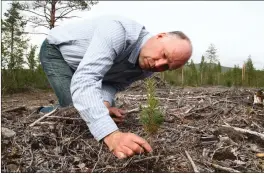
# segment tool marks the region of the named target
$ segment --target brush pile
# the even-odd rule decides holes
[[[160,109],[164,112],[165,120],[157,133],[153,136],[152,143],[153,153],[138,155],[123,160],[119,160],[111,154],[105,144],[98,143],[90,133],[85,123],[74,108],[70,107],[58,110],[42,119],[43,114],[37,114],[35,106],[46,105],[50,102],[56,100],[54,94],[50,93],[17,94],[2,97],[2,115],[1,119],[2,127],[1,132],[2,136],[1,143],[1,172],[8,172],[115,172],[215,172],[264,172],[264,109],[262,105],[253,105],[253,96],[257,89],[214,87],[194,88],[188,87],[184,88],[172,87],[167,84],[158,83],[159,85],[156,90],[156,96],[160,104]],[[121,131],[130,131],[144,138],[147,135],[139,121],[139,106],[146,102],[146,89],[139,83],[116,96],[116,105],[128,111],[126,121],[117,125]]]

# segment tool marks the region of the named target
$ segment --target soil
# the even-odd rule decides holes
[[[120,160],[110,153],[106,145],[96,141],[91,134],[86,124],[78,114],[74,108],[64,108],[43,119],[31,127],[30,125],[44,115],[36,112],[39,106],[53,104],[56,100],[54,93],[39,91],[2,96],[2,114],[1,121],[2,127],[7,128],[15,132],[13,136],[7,137],[2,134],[1,143],[1,172],[8,172],[125,172],[194,172],[194,167],[200,172],[264,172],[264,158],[260,156],[264,151],[264,106],[253,105],[253,94],[258,89],[250,88],[200,87],[172,87],[166,84],[157,83],[157,97],[165,119],[158,132],[152,136],[151,144],[153,152],[134,156],[126,159]],[[116,106],[129,111],[147,103],[146,102],[146,91],[140,81],[127,90],[118,94],[116,98]],[[144,138],[147,136],[139,119],[139,112],[135,111],[127,114],[125,122],[117,124],[121,131],[134,133]],[[254,133],[244,133],[232,127],[254,131]],[[190,165],[193,160],[194,166]]]

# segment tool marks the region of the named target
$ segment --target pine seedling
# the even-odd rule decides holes
[[[142,108],[142,110],[140,114],[140,120],[143,125],[145,131],[147,132],[148,136],[149,137],[157,132],[160,126],[163,122],[163,116],[162,112],[158,109],[159,102],[155,97],[156,90],[154,89],[156,88],[155,84],[155,80],[152,78],[148,78],[145,83],[147,91],[147,106]]]

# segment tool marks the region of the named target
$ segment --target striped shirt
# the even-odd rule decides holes
[[[107,101],[112,105],[116,93],[121,90],[125,89],[126,85],[122,89],[118,89],[110,84],[103,84],[102,80],[104,76],[111,67],[117,60],[126,59],[132,64],[136,64],[139,55],[140,49],[145,42],[151,37],[151,34],[146,30],[144,26],[132,20],[121,17],[113,17],[101,17],[90,20],[87,19],[78,21],[64,26],[59,26],[52,29],[48,35],[47,39],[50,44],[58,45],[63,57],[70,67],[76,70],[72,78],[70,88],[74,107],[79,111],[80,115],[87,124],[92,134],[95,138],[98,141],[114,131],[118,130],[117,126],[110,116],[108,110],[102,101]],[[146,76],[141,78],[144,78],[152,74],[148,72],[145,72]]]

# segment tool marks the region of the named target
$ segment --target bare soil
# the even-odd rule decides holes
[[[14,136],[8,138],[2,134],[1,143],[1,172],[8,172],[194,172],[194,167],[200,172],[264,172],[264,158],[260,156],[264,151],[264,106],[253,106],[253,94],[258,89],[214,87],[200,87],[194,88],[190,87],[182,88],[159,84],[157,91],[157,97],[160,102],[160,106],[164,114],[165,120],[157,134],[152,137],[151,145],[154,150],[151,154],[143,154],[122,160],[118,160],[115,156],[111,154],[105,144],[97,142],[90,133],[85,123],[73,108],[68,108],[57,111],[31,127],[29,125],[44,115],[36,113],[36,108],[43,105],[49,105],[56,101],[55,95],[51,92],[36,91],[28,93],[16,94],[2,97],[1,126],[15,132]],[[138,84],[117,95],[116,100],[117,106],[129,111],[125,122],[117,125],[121,131],[132,132],[142,137],[147,136],[139,120],[139,111],[131,112],[132,109],[138,108],[146,103],[146,92],[143,86]],[[243,132],[236,128],[253,131],[253,133]],[[195,165],[190,165],[192,160]]]

